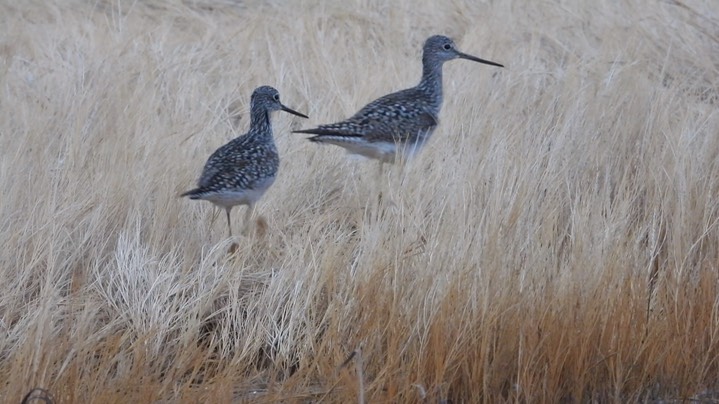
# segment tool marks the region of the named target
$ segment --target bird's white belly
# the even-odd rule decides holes
[[[252,189],[239,190],[225,190],[207,196],[203,198],[221,207],[229,207],[239,205],[251,205],[257,202],[264,194],[274,181],[276,178],[268,178],[254,184]]]
[[[350,153],[363,156],[368,158],[375,159],[385,162],[393,162],[397,148],[397,145],[393,142],[376,142],[368,143],[364,142],[360,143],[349,143],[341,145]]]
[[[421,150],[424,145],[425,141],[418,141],[411,143],[401,143],[381,141],[373,141],[375,142],[349,143],[342,144],[342,147],[346,148],[349,153],[360,155],[370,158],[379,160],[388,163],[394,163],[398,156],[401,155],[400,159],[407,159],[412,158]]]

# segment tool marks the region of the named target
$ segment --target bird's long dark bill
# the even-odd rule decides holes
[[[309,118],[309,117],[303,114],[289,108],[283,105],[282,104],[281,109],[284,111],[292,114],[298,116],[305,118]]]
[[[486,60],[467,54],[463,53],[459,53],[458,56],[461,58],[481,63],[500,67],[504,67],[503,65],[498,63]]]

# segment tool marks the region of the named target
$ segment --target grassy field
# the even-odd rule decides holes
[[[57,403],[232,402],[556,402],[719,401],[719,10],[713,0],[452,1],[311,1],[3,1],[0,5],[0,402],[19,402],[32,387],[46,388]],[[289,131],[343,119],[380,95],[417,84],[421,72],[420,47],[432,33],[453,36],[461,50],[505,65],[504,70],[460,60],[444,65],[445,101],[438,130],[423,152],[402,170],[394,166],[378,179],[375,162],[349,157],[338,147],[316,145]],[[281,112],[274,116],[275,137],[282,159],[278,180],[257,206],[252,235],[227,239],[224,215],[209,203],[177,198],[193,186],[211,151],[247,130],[250,93],[264,83],[278,88],[286,105],[310,116],[308,121]],[[239,230],[244,207],[233,211],[234,228]]]

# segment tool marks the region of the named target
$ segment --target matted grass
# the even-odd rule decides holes
[[[232,401],[389,402],[554,402],[719,399],[719,11],[713,1],[472,1],[323,2],[133,1],[67,1],[48,4],[40,0],[0,4],[0,321],[0,402],[19,402],[32,387],[44,387],[57,402],[228,402]],[[348,158],[339,147],[313,145],[289,130],[340,120],[380,95],[417,84],[420,73],[420,47],[425,38],[436,33],[454,36],[461,50],[508,66],[504,70],[460,60],[445,65],[445,102],[439,127],[425,150],[402,171],[395,167],[379,180],[374,162]],[[249,96],[255,87],[266,84],[278,88],[286,105],[310,115],[310,121],[276,113],[273,124],[282,162],[278,180],[258,205],[259,233],[228,240],[224,219],[211,204],[176,197],[193,186],[210,152],[247,129]],[[234,210],[234,227],[240,227],[241,209]],[[236,254],[226,252],[237,241]]]

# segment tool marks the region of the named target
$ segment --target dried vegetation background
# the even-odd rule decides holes
[[[719,362],[719,9],[714,1],[394,1],[144,1],[3,1],[0,12],[0,401],[17,403],[33,387],[44,387],[56,402],[353,402],[534,402],[718,400]],[[420,47],[427,35],[450,34],[464,51],[507,65],[505,70],[458,60],[445,65],[445,102],[440,126],[426,149],[402,172],[395,168],[379,181],[374,162],[350,159],[337,147],[317,147],[289,130],[339,120],[380,95],[416,84],[420,74]],[[208,203],[176,198],[179,193],[192,187],[207,157],[216,148],[247,129],[249,93],[263,83],[277,87],[287,105],[311,116],[307,122],[283,113],[274,117],[275,136],[283,159],[278,180],[258,206],[258,232],[228,241],[223,217]],[[233,240],[240,244],[235,255],[226,254]],[[234,227],[240,227],[241,209],[235,209]]]

